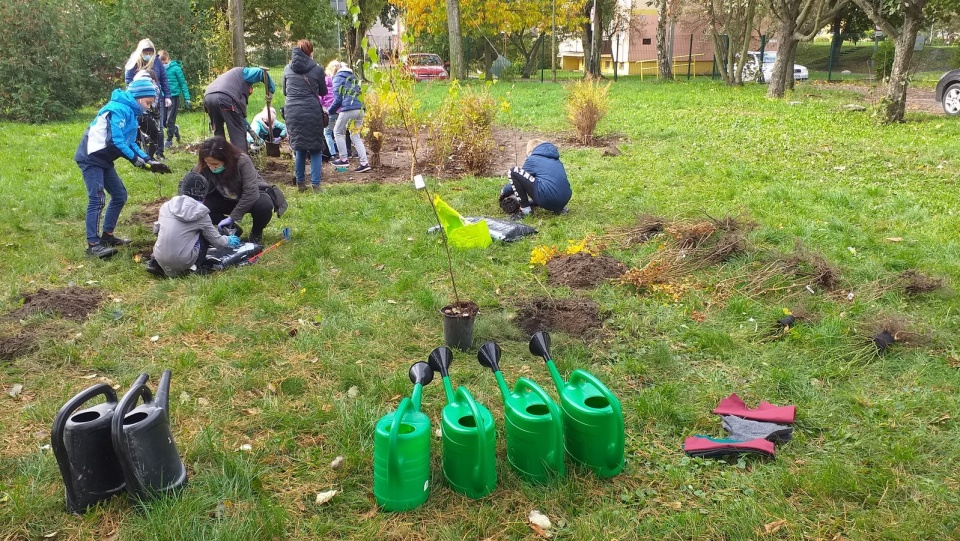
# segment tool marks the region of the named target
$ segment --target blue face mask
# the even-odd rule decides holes
[[[149,62],[153,57],[153,55],[145,54],[144,54],[140,57],[142,58],[144,62]]]
[[[222,165],[216,168],[211,168],[210,171],[215,174],[219,174],[224,172],[225,168],[225,165]]]

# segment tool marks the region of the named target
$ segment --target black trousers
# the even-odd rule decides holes
[[[207,265],[206,260],[207,253],[211,245],[207,239],[201,234],[197,242],[199,249],[199,253],[197,259],[195,263],[198,269],[202,266]]]
[[[166,133],[166,141],[172,142],[176,129],[176,121],[178,114],[180,100],[179,96],[172,97],[172,106],[166,109],[165,121]]]
[[[250,233],[250,237],[261,237],[263,231],[270,221],[273,214],[273,201],[268,194],[261,192],[258,199],[248,213],[251,215],[253,221]],[[216,225],[232,212],[236,206],[237,201],[224,198],[218,191],[214,191],[205,198],[204,205],[208,207],[212,223]]]
[[[247,152],[247,142],[246,138],[247,132],[245,117],[240,113],[240,109],[229,96],[218,93],[214,93],[204,96],[204,105],[210,120],[210,126],[215,136],[226,136],[231,143],[242,151]],[[226,125],[226,135],[224,129]]]
[[[519,167],[513,167],[510,171],[509,180],[520,200],[520,207],[528,208],[532,205],[538,205],[534,199],[536,178]]]

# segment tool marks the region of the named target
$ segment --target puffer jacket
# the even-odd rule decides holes
[[[207,194],[217,191],[225,198],[232,201],[237,201],[236,205],[230,215],[234,222],[240,222],[245,214],[247,214],[259,198],[261,193],[273,193],[275,211],[279,217],[285,212],[287,205],[283,192],[265,182],[257,170],[248,154],[244,153],[237,160],[237,173],[240,178],[240,193],[230,193],[223,184],[221,177],[227,173],[216,174],[212,172],[206,167],[202,168],[200,172],[206,179],[208,188]]]
[[[535,147],[523,164],[522,168],[536,178],[533,203],[542,208],[555,212],[559,212],[565,207],[572,197],[572,190],[563,165],[560,161],[558,148],[553,143],[545,142]]]
[[[211,245],[223,248],[228,246],[230,240],[218,232],[209,215],[209,209],[200,202],[188,196],[175,196],[161,206],[158,220],[154,225],[154,233],[158,235],[153,251],[153,256],[166,275],[172,277],[186,273],[199,257],[198,240],[202,234]]]
[[[110,166],[116,160],[122,157],[133,162],[138,156],[145,161],[151,159],[136,143],[138,124],[137,118],[141,111],[140,105],[132,95],[122,89],[114,89],[109,102],[101,108],[86,130],[73,158],[79,164],[87,163],[104,167]]]
[[[296,151],[321,151],[324,144],[323,127],[323,110],[318,97],[327,94],[324,70],[297,46],[292,49],[291,61],[285,68],[283,74],[283,91],[285,96],[284,115],[290,147]]]
[[[183,95],[184,101],[191,101],[189,90],[185,76],[179,61],[171,60],[166,68],[171,94],[169,95],[173,98]]]
[[[333,78],[333,89],[334,99],[329,109],[330,114],[336,114],[343,112],[362,109],[361,93],[359,80],[350,68],[343,67],[337,72]]]

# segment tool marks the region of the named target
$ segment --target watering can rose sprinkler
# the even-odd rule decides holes
[[[499,367],[501,349],[494,341],[488,341],[481,346],[478,352],[478,362],[493,371],[504,401],[504,413],[507,454],[508,461],[524,480],[535,483],[545,483],[554,478],[565,476],[563,429],[560,410],[557,405],[541,387],[528,378],[519,378],[513,392],[510,391]]]
[[[454,357],[449,347],[438,347],[429,354],[430,367],[442,374],[445,393],[448,403],[442,410],[443,472],[453,490],[474,499],[481,498],[489,494],[496,488],[497,480],[495,461],[495,434],[493,418],[488,409],[475,401],[467,389],[461,386],[454,392],[448,372]]]
[[[624,466],[625,427],[620,402],[605,385],[590,373],[579,369],[572,372],[568,382],[564,382],[550,355],[550,338],[548,333],[540,331],[531,336],[529,347],[531,353],[544,359],[560,398],[566,451],[576,462],[584,465],[603,478],[615,476],[621,472]]]
[[[433,380],[433,370],[426,362],[417,362],[410,367],[409,379],[415,384],[411,397],[403,399],[396,410],[383,417],[376,423],[374,445],[374,492],[378,505],[386,511],[403,511],[415,508],[423,504],[429,496],[430,450],[430,418],[420,411],[422,388]]]

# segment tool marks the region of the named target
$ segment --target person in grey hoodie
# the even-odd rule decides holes
[[[233,235],[227,236],[221,235],[210,219],[210,211],[202,202],[208,191],[206,179],[200,173],[190,172],[184,177],[179,186],[178,195],[162,205],[159,212],[159,219],[154,225],[154,233],[158,235],[153,251],[152,259],[147,263],[147,271],[154,275],[172,277],[185,274],[192,270],[202,271],[205,265],[207,251],[210,246],[237,248],[241,245],[240,239]]]

